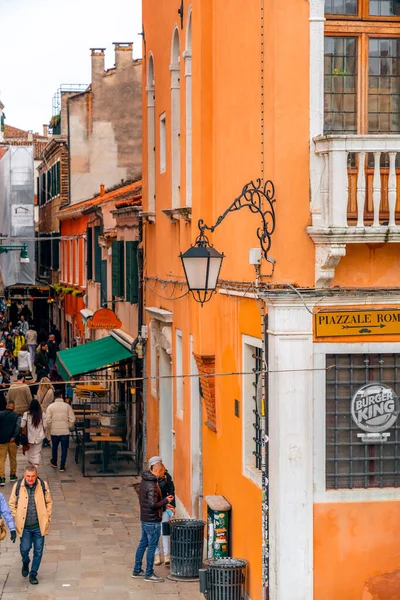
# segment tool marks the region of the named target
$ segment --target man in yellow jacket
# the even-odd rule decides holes
[[[44,547],[44,540],[49,531],[49,527],[53,504],[47,481],[39,479],[36,467],[30,465],[25,469],[24,478],[14,485],[9,502],[10,509],[15,522],[17,535],[21,537],[20,544],[20,551],[22,559],[22,575],[26,578],[29,574],[29,582],[33,585],[38,584],[37,575],[41,561]],[[30,560],[29,554],[33,546],[33,558],[31,568],[29,571]]]

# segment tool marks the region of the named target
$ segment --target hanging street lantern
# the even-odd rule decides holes
[[[202,305],[210,300],[216,289],[219,275],[224,255],[218,252],[214,247],[210,245],[207,237],[202,232],[194,243],[187,251],[180,255],[188,287],[194,298]]]
[[[198,221],[199,234],[193,246],[179,256],[182,262],[188,288],[195,300],[202,305],[210,300],[216,290],[220,271],[224,255],[218,252],[210,243],[205,233],[206,230],[213,232],[225,218],[228,214],[246,207],[253,213],[259,213],[262,220],[262,226],[258,228],[256,233],[259,240],[263,256],[270,263],[274,266],[275,262],[268,254],[271,244],[271,236],[275,229],[274,186],[271,180],[262,183],[261,179],[257,179],[255,183],[252,181],[245,185],[240,196],[236,198],[223,214],[219,216],[215,224],[211,226],[206,225],[202,219]]]

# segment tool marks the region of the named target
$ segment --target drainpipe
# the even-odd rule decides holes
[[[264,595],[263,596],[264,600],[269,600],[270,596],[269,592],[270,578],[270,558],[269,495],[269,361],[268,344],[269,340],[268,331],[268,315],[265,314],[265,305],[263,301],[261,312],[262,316],[263,357],[264,367],[265,371],[263,379],[263,406],[262,415],[263,430],[262,435],[264,451],[262,454],[262,553],[262,562]]]
[[[143,323],[144,306],[143,281],[143,267],[144,263],[143,258],[143,223],[142,218],[139,218],[139,243],[137,252],[138,264],[139,290],[138,288],[138,336],[141,336],[141,331]],[[138,371],[137,376],[142,377],[141,396],[141,403],[143,407],[142,434],[142,453],[144,458],[146,455],[146,425],[147,417],[146,394],[146,356],[147,344],[145,340],[143,340],[143,360],[138,365]],[[139,434],[139,429],[136,433]]]

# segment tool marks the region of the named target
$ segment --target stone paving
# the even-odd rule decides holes
[[[176,583],[166,579],[164,583],[152,584],[131,577],[134,553],[140,536],[139,507],[137,494],[133,485],[140,480],[134,477],[107,477],[83,478],[79,467],[73,461],[74,447],[69,450],[66,473],[61,473],[50,466],[50,449],[43,450],[40,475],[48,481],[54,502],[50,534],[46,538],[44,554],[38,577],[40,585],[32,586],[21,575],[21,561],[19,553],[19,539],[13,545],[8,538],[0,543],[0,600],[204,600],[204,596],[199,593],[199,584],[186,582]],[[19,450],[17,476],[22,476],[26,460]],[[6,471],[7,483],[0,490],[8,500],[12,487]],[[166,578],[168,572],[166,566],[156,567],[156,573]]]

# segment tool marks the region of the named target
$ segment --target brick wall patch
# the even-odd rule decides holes
[[[216,412],[215,389],[215,377],[210,375],[215,375],[215,355],[201,355],[193,353],[196,362],[199,374],[202,396],[205,405],[207,417],[206,425],[212,430],[216,432],[217,431],[216,422]]]

